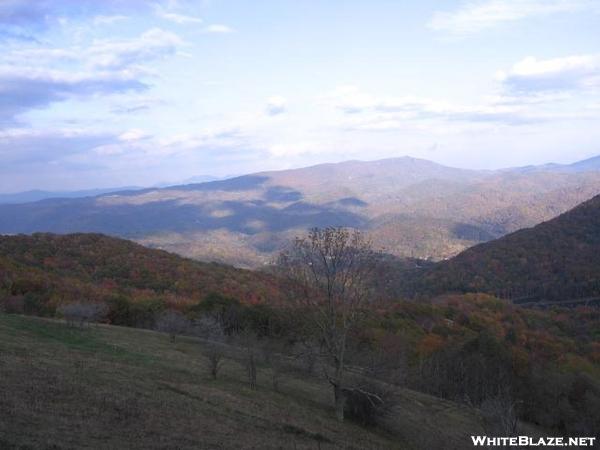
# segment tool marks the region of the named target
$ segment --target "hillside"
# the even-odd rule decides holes
[[[283,244],[310,227],[347,226],[368,230],[376,244],[395,256],[438,260],[450,257],[471,246],[550,219],[600,192],[600,170],[581,172],[537,170],[479,171],[450,168],[428,161],[405,157],[371,162],[351,161],[283,171],[267,172],[205,183],[114,193],[95,197],[71,199],[47,199],[39,202],[0,206],[0,233],[52,232],[56,233],[97,232],[134,240],[147,246],[164,249],[195,259],[224,262],[243,267],[255,267],[268,263]]]
[[[0,371],[3,381],[0,385],[0,403],[5,414],[0,422],[0,445],[1,449],[42,448],[65,449],[69,448],[188,449],[221,448],[372,449],[463,449],[471,434],[482,429],[475,410],[406,389],[398,391],[402,405],[394,415],[395,433],[363,428],[350,422],[338,423],[330,411],[328,385],[317,378],[288,375],[282,382],[280,392],[272,391],[270,369],[261,364],[258,371],[258,390],[252,390],[246,385],[243,365],[233,357],[227,358],[218,381],[210,379],[203,353],[203,343],[193,338],[179,338],[173,343],[161,333],[110,326],[99,326],[83,329],[69,327],[60,322],[0,314]]]
[[[37,235],[0,238],[0,373],[5,381],[0,388],[0,404],[11,416],[0,423],[0,448],[112,448],[124,445],[129,448],[278,448],[295,441],[296,448],[464,448],[469,435],[496,429],[503,411],[494,409],[494,401],[515,401],[519,432],[531,435],[587,434],[598,427],[600,346],[598,346],[598,308],[585,307],[542,310],[524,308],[484,294],[446,295],[430,301],[374,301],[365,308],[360,325],[353,328],[346,341],[347,363],[346,384],[352,389],[375,384],[388,408],[368,427],[347,409],[348,418],[363,426],[334,423],[331,387],[323,375],[330,362],[317,343],[310,312],[293,302],[278,302],[278,285],[266,274],[197,262],[103,235]],[[219,347],[226,364],[216,382],[208,372],[210,352]],[[87,324],[70,313],[95,308],[88,303],[106,307],[91,319],[104,324]],[[258,369],[258,390],[251,389],[248,382],[250,354]],[[432,264],[402,260],[403,271],[426,270]],[[388,257],[388,265],[400,266],[395,257]],[[43,319],[26,318],[22,313],[48,317]],[[161,430],[153,436],[136,430]],[[147,330],[124,329],[113,325],[126,325]],[[381,278],[380,288],[386,289],[387,278]],[[147,329],[164,330],[171,335],[155,333]]]
[[[140,308],[174,307],[179,308],[198,302],[213,292],[234,297],[246,303],[259,303],[268,298],[275,298],[279,289],[276,284],[268,275],[222,265],[203,263],[183,258],[160,250],[150,249],[129,241],[96,234],[79,234],[67,235],[36,234],[29,236],[0,236],[0,297],[15,310],[35,314],[53,314],[54,309],[61,304],[80,301],[108,303],[114,305],[133,304]]]
[[[411,287],[414,292],[436,294],[447,292],[488,292],[523,302],[548,300],[556,301],[600,296],[600,195],[596,197],[551,220],[531,228],[520,230],[494,241],[478,245],[463,252],[454,258],[417,273],[415,284]]]

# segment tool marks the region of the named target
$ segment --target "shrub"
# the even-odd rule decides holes
[[[5,297],[0,305],[0,310],[6,313],[11,314],[24,314],[24,301],[23,296],[16,295],[14,296],[9,296]]]

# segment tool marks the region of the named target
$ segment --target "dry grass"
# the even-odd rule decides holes
[[[257,391],[250,390],[245,381],[244,367],[235,361],[227,360],[216,382],[211,379],[202,351],[202,344],[191,338],[178,338],[173,344],[165,334],[103,325],[84,329],[72,328],[60,322],[27,317],[0,314],[0,449],[253,449],[309,449],[466,448],[469,433],[477,431],[479,424],[472,411],[411,391],[400,392],[402,401],[389,427],[397,432],[365,429],[350,423],[338,424],[331,410],[328,386],[318,380],[285,376],[279,393],[272,390],[269,370],[259,366]]]

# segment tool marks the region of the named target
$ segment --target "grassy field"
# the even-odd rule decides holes
[[[336,448],[357,449],[461,449],[470,447],[470,434],[482,432],[476,412],[461,406],[408,390],[399,390],[400,401],[386,430],[367,429],[351,423],[338,423],[334,418],[328,386],[317,378],[296,376],[284,378],[279,393],[271,388],[269,369],[259,366],[257,391],[249,390],[243,366],[233,360],[227,360],[217,382],[209,377],[200,342],[192,338],[180,337],[173,342],[164,334],[144,330],[107,326],[94,326],[83,329],[69,327],[61,322],[0,313],[0,449],[332,449]]]

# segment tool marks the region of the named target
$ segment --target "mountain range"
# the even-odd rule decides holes
[[[133,186],[126,186],[128,187],[108,188],[104,189],[100,188],[96,189],[77,190],[71,191],[56,191],[32,190],[20,192],[0,194],[0,204],[14,204],[34,202],[50,198],[69,198],[92,197],[114,192],[143,189],[141,187]]]
[[[600,158],[594,158],[569,165],[548,165],[491,171],[458,169],[415,158],[404,157],[375,161],[350,161],[282,171],[264,172],[217,181],[107,193],[95,197],[50,199],[31,203],[0,205],[0,233],[9,234],[41,232],[67,233],[78,232],[97,232],[131,239],[148,246],[167,250],[197,259],[230,263],[243,267],[257,267],[270,261],[276,252],[292,238],[311,227],[348,226],[366,230],[378,247],[395,256],[439,260],[447,259],[476,244],[498,238],[519,229],[532,226],[557,216],[600,192]]]

